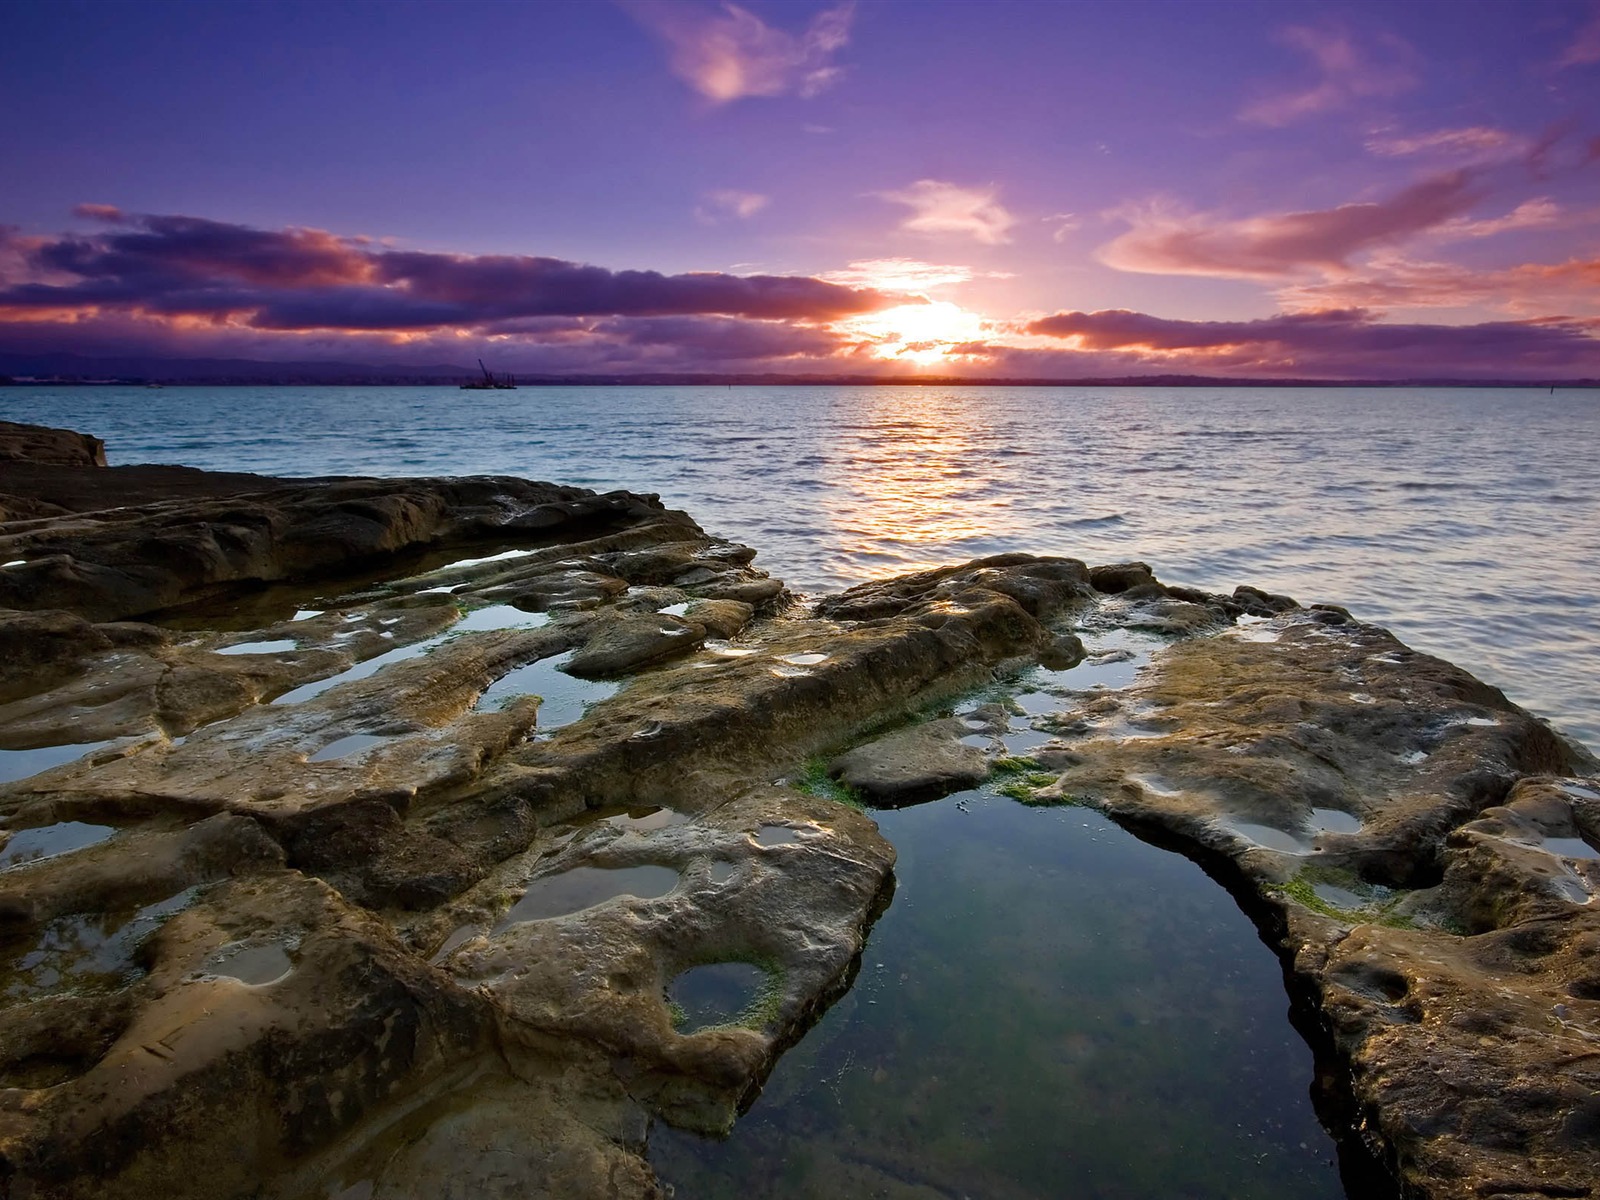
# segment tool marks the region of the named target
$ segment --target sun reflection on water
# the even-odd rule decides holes
[[[828,457],[821,496],[825,517],[834,529],[839,555],[873,575],[939,565],[952,561],[952,548],[964,548],[974,554],[984,553],[1017,530],[1008,499],[994,491],[976,464],[987,461],[992,434],[975,417],[974,406],[942,404],[937,391],[920,394],[869,394],[859,399],[851,421],[840,432],[837,452]]]

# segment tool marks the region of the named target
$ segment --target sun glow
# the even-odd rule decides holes
[[[978,315],[946,301],[902,305],[851,318],[837,326],[840,331],[861,338],[874,357],[928,366],[947,361],[956,346],[979,339],[983,334],[983,321]]]

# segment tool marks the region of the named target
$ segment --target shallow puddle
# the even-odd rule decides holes
[[[123,986],[141,974],[134,961],[138,946],[171,915],[189,904],[198,889],[190,889],[130,913],[73,914],[45,923],[33,947],[11,961],[0,976],[0,995],[11,1001],[24,1001],[67,992],[104,992]]]
[[[52,768],[73,762],[109,744],[109,740],[34,748],[22,750],[0,750],[0,784],[24,779]]]
[[[537,548],[531,549],[514,549],[486,556],[459,559],[448,563],[444,567],[435,568],[430,574],[440,571],[481,565],[489,563],[511,560],[537,553]]]
[[[692,967],[678,974],[668,986],[666,995],[673,1012],[674,1026],[680,1033],[689,1033],[705,1028],[736,1023],[755,1018],[754,1011],[768,984],[768,973],[760,967],[747,962],[725,962]]]
[[[1328,808],[1313,808],[1309,825],[1312,831],[1319,833],[1329,833],[1350,834],[1359,832],[1362,827],[1362,822],[1358,817],[1340,810]]]
[[[527,611],[508,604],[494,604],[470,611],[446,631],[446,635],[468,632],[483,632],[517,628],[531,629],[545,627],[552,620],[548,613]]]
[[[1318,899],[1336,909],[1347,911],[1356,911],[1370,906],[1372,901],[1352,890],[1328,883],[1319,883],[1312,886],[1312,892]]]
[[[760,845],[766,847],[799,843],[801,839],[797,831],[790,826],[769,824],[760,826],[754,836],[756,842]]]
[[[1051,670],[1041,667],[1032,668],[1025,676],[1036,684],[1063,691],[1119,690],[1129,687],[1135,680],[1138,670],[1149,662],[1153,654],[1164,642],[1157,637],[1123,629],[1082,633],[1087,656],[1077,665],[1065,670]]]
[[[486,688],[474,706],[477,711],[496,711],[519,696],[536,695],[541,698],[537,716],[536,733],[546,734],[581,719],[588,706],[613,696],[621,686],[620,682],[581,679],[567,674],[562,668],[572,659],[573,651],[558,656],[541,659],[509,671]]]
[[[1223,822],[1223,829],[1261,847],[1289,854],[1306,854],[1312,848],[1299,838],[1275,827],[1263,824],[1246,822]]]
[[[648,832],[684,824],[691,819],[690,815],[665,806],[636,806],[625,808],[621,807],[590,810],[564,823],[577,828],[602,826],[641,832]]]
[[[1029,717],[1046,716],[1060,711],[1067,706],[1062,698],[1050,693],[1035,691],[1025,691],[1013,697],[1015,704]]]
[[[1567,858],[1584,859],[1600,859],[1600,852],[1581,838],[1573,837],[1568,838],[1548,837],[1542,841],[1542,848],[1550,852]]]
[[[780,661],[797,666],[810,666],[820,664],[829,658],[828,653],[814,652],[806,652],[802,653],[794,653],[780,656]]]
[[[203,978],[229,978],[251,986],[265,986],[285,978],[294,967],[285,944],[275,941],[240,941],[223,946],[206,959],[197,973]]]
[[[55,857],[97,844],[113,836],[117,830],[111,826],[70,821],[18,831],[0,850],[0,871]]]
[[[491,605],[470,612],[444,631],[414,643],[401,646],[360,662],[335,675],[303,685],[274,699],[271,703],[275,705],[297,704],[313,698],[332,688],[348,682],[368,678],[390,664],[421,656],[458,634],[517,628],[538,628],[549,623],[550,617],[545,613],[530,613],[510,605]]]
[[[731,658],[738,658],[754,655],[760,653],[756,648],[734,646],[731,642],[718,639],[708,639],[703,644],[703,648],[706,652],[718,657]]]
[[[1055,735],[1049,732],[1028,728],[1008,732],[1002,736],[1001,741],[1010,755],[1023,755],[1055,739]]]
[[[297,644],[293,639],[281,639],[240,643],[217,649],[214,653],[226,655],[275,654],[296,650]]]
[[[735,863],[718,861],[710,864],[708,873],[711,882],[719,885],[728,881],[737,873],[739,864]]]
[[[646,900],[663,897],[677,886],[681,875],[673,868],[653,865],[623,868],[576,867],[562,873],[533,880],[522,897],[508,912],[496,928],[497,932],[517,923],[561,917],[593,907],[612,899],[625,896]]]
[[[307,762],[321,762],[348,757],[393,740],[392,736],[360,733],[346,736],[326,745],[308,757]]]
[[[1279,964],[1226,892],[1186,859],[1140,842],[1098,814],[1083,809],[1031,809],[975,791],[932,804],[874,814],[898,853],[894,902],[872,930],[855,986],[778,1063],[761,1097],[722,1143],[654,1126],[651,1162],[678,1195],[715,1200],[761,1195],[790,1200],[885,1194],[1044,1200],[1134,1200],[1178,1196],[1206,1200],[1330,1200],[1343,1195],[1332,1144],[1310,1107],[1313,1055],[1289,1023]]]

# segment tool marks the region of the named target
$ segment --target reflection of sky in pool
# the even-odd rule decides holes
[[[1217,1200],[1331,1200],[1342,1195],[1332,1142],[1316,1121],[1308,1098],[1313,1056],[1289,1024],[1279,964],[1228,895],[1188,860],[1142,843],[1096,813],[1081,809],[1033,809],[971,791],[930,805],[874,814],[899,854],[894,902],[872,931],[854,988],[778,1064],[761,1098],[724,1143],[708,1142],[657,1125],[651,1136],[652,1161],[679,1194],[708,1198],[760,1195],[789,1198],[868,1195],[888,1177],[909,1194],[1057,1198],[1213,1197]]]

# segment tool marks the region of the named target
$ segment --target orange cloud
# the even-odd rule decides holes
[[[774,28],[749,11],[732,3],[724,3],[719,11],[707,11],[684,2],[664,3],[657,0],[630,6],[641,21],[667,44],[671,71],[705,97],[720,104],[751,96],[770,97],[793,93],[809,98],[838,80],[840,69],[832,64],[832,57],[848,43],[855,5],[849,0],[818,13],[798,35]]]
[[[1128,272],[1272,280],[1290,277],[1306,271],[1343,272],[1353,254],[1402,241],[1464,215],[1481,194],[1469,172],[1457,171],[1429,177],[1383,201],[1344,204],[1331,209],[1267,215],[1239,220],[1171,213],[1155,207],[1124,214],[1133,227],[1097,251],[1101,263]]]

